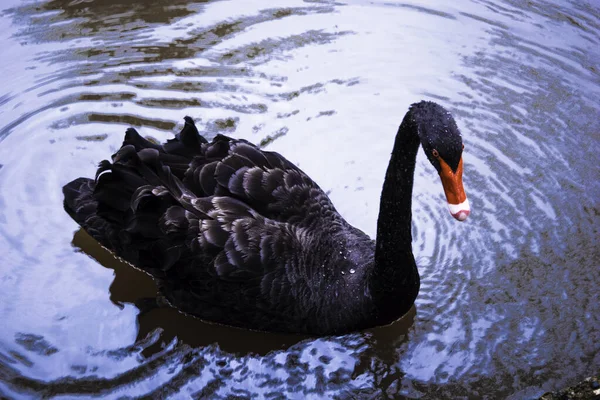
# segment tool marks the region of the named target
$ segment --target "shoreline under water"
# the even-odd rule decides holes
[[[596,400],[600,399],[600,374],[589,377],[576,385],[552,392],[546,393],[540,397],[540,400],[592,400]]]

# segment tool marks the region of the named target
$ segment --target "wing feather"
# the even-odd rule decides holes
[[[122,147],[113,155],[112,162],[105,160],[99,164],[93,194],[97,213],[89,217],[88,230],[101,229],[106,233],[98,236],[120,256],[159,279],[169,299],[185,311],[201,315],[209,315],[202,307],[208,304],[238,312],[238,318],[243,319],[246,308],[285,318],[291,307],[303,307],[303,303],[293,301],[304,297],[313,285],[321,285],[320,281],[310,281],[304,267],[314,255],[314,241],[328,238],[327,234],[345,223],[320,187],[292,163],[277,153],[264,151],[244,140],[236,140],[219,134],[209,142],[199,134],[191,119],[186,117],[184,127],[180,133],[163,145],[157,145],[145,139],[134,129],[127,130]],[[233,293],[241,298],[227,299],[227,293]],[[322,265],[321,261],[312,260],[311,264]]]

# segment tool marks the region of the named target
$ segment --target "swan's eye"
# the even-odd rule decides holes
[[[464,147],[464,142],[462,145],[462,149],[464,150],[465,146]]]
[[[438,158],[439,158],[439,154],[437,150],[435,149],[433,149],[432,152],[433,157]]]

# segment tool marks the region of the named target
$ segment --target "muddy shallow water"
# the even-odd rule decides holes
[[[6,1],[1,4],[0,39],[3,58],[0,70],[0,398],[151,397],[192,398],[532,398],[600,371],[600,259],[598,226],[600,219],[600,5],[595,2],[555,1],[469,0],[454,6],[443,0],[425,2],[227,1]],[[410,103],[423,99],[439,102],[454,114],[465,140],[465,185],[473,210],[468,222],[458,223],[449,216],[437,175],[422,153],[418,157],[413,203],[413,248],[423,283],[414,310],[393,326],[336,337],[313,338],[259,333],[207,324],[171,310],[155,310],[141,317],[133,302],[156,292],[152,279],[113,258],[78,228],[62,209],[61,186],[78,176],[93,176],[96,164],[119,148],[126,127],[135,125],[142,134],[163,142],[181,128],[184,115],[192,116],[207,137],[220,132],[252,141],[279,152],[304,169],[329,195],[346,220],[374,236],[381,187],[395,132]]]

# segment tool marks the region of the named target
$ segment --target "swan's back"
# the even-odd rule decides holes
[[[65,209],[93,237],[108,249],[156,278],[163,295],[177,308],[210,321],[262,330],[320,333],[342,332],[362,328],[373,310],[366,285],[373,261],[374,243],[362,232],[350,226],[342,219],[325,193],[301,170],[277,153],[262,151],[249,142],[218,135],[210,143],[199,134],[190,118],[186,117],[184,129],[177,137],[160,146],[143,139],[133,128],[127,131],[123,145],[110,161],[100,162],[95,180],[79,178],[64,186]]]

